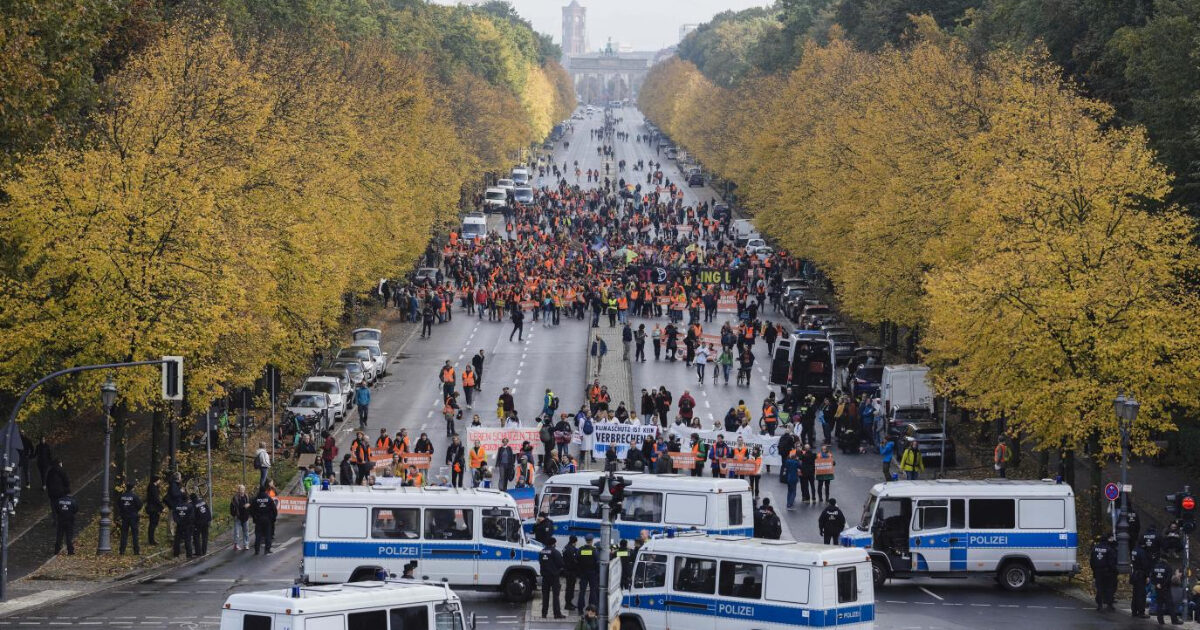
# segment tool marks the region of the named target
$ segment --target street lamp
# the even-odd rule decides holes
[[[1117,553],[1118,571],[1122,573],[1128,573],[1130,568],[1130,539],[1128,518],[1129,502],[1127,488],[1127,463],[1131,428],[1137,417],[1140,405],[1132,395],[1127,397],[1120,391],[1114,402],[1114,410],[1118,418],[1121,441],[1121,505],[1116,524]]]
[[[111,439],[111,411],[116,401],[118,391],[115,382],[109,376],[101,386],[101,398],[105,414],[104,432],[105,436],[104,445],[103,478],[97,550],[97,555],[112,553],[110,538],[112,523],[110,497]]]

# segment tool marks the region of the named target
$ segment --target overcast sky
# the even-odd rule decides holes
[[[705,22],[717,13],[727,10],[740,10],[755,6],[766,6],[772,4],[772,0],[578,0],[587,10],[588,45],[593,50],[600,48],[610,37],[616,42],[631,44],[635,50],[655,51],[677,43],[680,25]],[[531,22],[537,31],[551,35],[556,43],[561,43],[562,9],[571,0],[508,0],[523,17]],[[457,0],[434,0],[442,4],[455,4]]]

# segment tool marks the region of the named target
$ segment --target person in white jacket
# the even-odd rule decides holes
[[[708,348],[701,343],[696,350],[693,362],[695,366],[699,384],[704,384],[705,374],[708,362]]]

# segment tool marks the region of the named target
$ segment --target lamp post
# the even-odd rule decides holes
[[[111,411],[117,397],[118,391],[115,383],[110,376],[101,386],[101,398],[105,413],[104,440],[103,479],[98,535],[97,555],[107,554],[112,552],[110,538],[112,523],[110,497],[111,439]]]
[[[1118,418],[1121,441],[1121,505],[1116,524],[1117,554],[1118,571],[1122,573],[1128,573],[1130,568],[1130,539],[1128,518],[1129,502],[1127,487],[1127,466],[1130,432],[1133,424],[1136,420],[1140,405],[1132,395],[1127,397],[1120,391],[1114,402],[1114,410]]]

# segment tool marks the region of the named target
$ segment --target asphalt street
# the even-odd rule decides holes
[[[551,386],[562,398],[564,411],[581,404],[585,365],[586,323],[567,319],[554,329],[527,320],[523,342],[508,339],[512,324],[482,321],[457,310],[452,321],[435,327],[431,339],[420,339],[414,331],[386,346],[394,362],[374,393],[368,435],[373,439],[381,426],[392,433],[404,426],[414,438],[427,431],[435,446],[433,478],[447,443],[442,419],[438,370],[446,359],[462,368],[480,348],[487,358],[475,409],[487,425],[494,425],[495,402],[502,386],[514,388],[519,414],[527,420],[538,414],[544,389]],[[276,553],[266,557],[231,550],[227,536],[207,558],[140,582],[121,584],[90,595],[0,619],[0,627],[212,628],[219,625],[219,610],[229,593],[287,587],[298,574],[301,557],[302,524],[297,516],[279,519]],[[1146,627],[1124,613],[1096,613],[1086,601],[1041,588],[1018,594],[1004,592],[989,579],[944,581],[916,580],[891,582],[876,593],[878,628],[967,629],[1059,628],[1077,629]],[[694,370],[675,363],[650,361],[633,367],[634,391],[665,384],[677,398],[686,389],[697,398],[699,414],[707,426],[741,399],[755,411],[769,391],[765,346],[759,343],[754,379],[749,387],[697,382]],[[573,622],[546,623],[530,614],[534,605],[511,605],[492,594],[461,592],[468,611],[476,613],[480,628],[528,627],[549,630],[573,627]],[[851,522],[856,520],[869,487],[879,481],[878,461],[874,455],[839,456],[833,492]],[[660,161],[672,181],[682,181],[683,175],[651,146],[631,140],[643,130],[641,113],[626,107],[619,128],[630,134],[630,142],[614,142],[618,159]],[[575,160],[581,169],[604,167],[586,130],[600,125],[598,114],[576,123],[568,151],[559,143],[552,159],[569,163],[572,181]],[[818,506],[797,504],[795,511],[781,511],[787,535],[803,541],[816,541]],[[785,488],[768,475],[763,475],[762,493],[782,509]],[[686,204],[716,197],[710,189],[684,187]],[[340,427],[339,441],[345,449],[354,433],[351,421]],[[613,174],[644,183],[644,171]],[[491,217],[490,227],[502,229],[498,215]],[[721,321],[706,326],[706,332],[717,332]],[[551,185],[547,177],[536,184]]]

